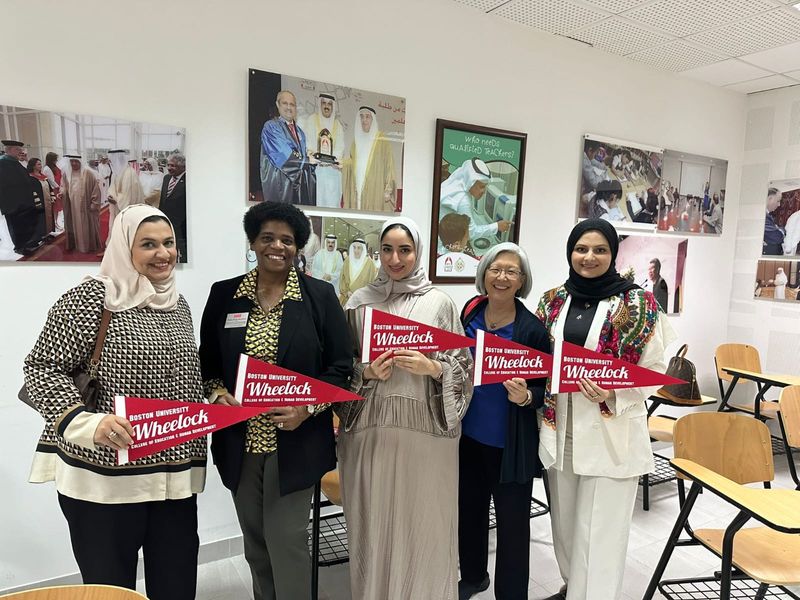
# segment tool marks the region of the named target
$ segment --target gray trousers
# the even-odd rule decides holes
[[[255,600],[302,600],[311,598],[311,565],[307,530],[313,487],[283,496],[279,494],[277,453],[265,454],[255,454],[245,452],[240,483],[233,497],[238,519],[243,533],[244,553],[250,568],[253,581],[253,592]]]

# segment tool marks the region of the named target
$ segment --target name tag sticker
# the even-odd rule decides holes
[[[231,313],[227,315],[224,328],[237,328],[246,327],[249,313],[245,312],[241,312],[239,313]]]

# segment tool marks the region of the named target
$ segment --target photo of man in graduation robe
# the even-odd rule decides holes
[[[355,127],[354,140],[350,149],[350,158],[343,178],[344,208],[381,212],[392,212],[396,210],[396,186],[394,160],[390,142],[379,128],[376,111],[371,107],[363,106],[359,108]]]
[[[20,157],[24,144],[15,140],[3,140],[2,143],[5,153],[0,159],[0,211],[5,219],[13,245],[15,254],[30,255],[41,243],[42,233],[37,226],[39,219],[34,193],[33,180],[21,162]],[[44,200],[39,198],[40,203]]]
[[[367,245],[365,239],[357,238],[350,244],[348,255],[343,264],[339,284],[339,296],[340,301],[343,307],[355,291],[371,283],[377,275],[377,269],[368,254]]]
[[[308,156],[306,135],[296,122],[297,111],[295,95],[291,92],[284,90],[277,93],[276,104],[279,116],[265,122],[261,134],[260,176],[264,200],[306,205],[316,205],[315,159]]]

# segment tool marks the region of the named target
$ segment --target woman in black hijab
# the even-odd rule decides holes
[[[587,378],[579,381],[580,392],[558,394],[557,382],[548,381],[540,437],[539,454],[544,466],[549,469],[554,547],[560,571],[566,585],[550,599],[583,600],[587,598],[620,599],[630,525],[640,475],[651,472],[654,466],[647,425],[645,400],[654,389],[648,388],[607,390]],[[659,312],[654,296],[619,275],[614,265],[619,245],[617,233],[612,225],[602,219],[587,219],[574,227],[567,242],[568,278],[563,285],[544,293],[536,313],[553,338],[556,355],[565,341],[656,371],[665,371],[664,348],[675,337],[670,326]]]

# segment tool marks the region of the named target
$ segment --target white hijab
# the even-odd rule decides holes
[[[440,203],[445,204],[447,200],[468,193],[472,186],[478,181],[486,183],[490,181],[491,177],[489,169],[485,162],[476,158],[466,160],[441,184]]]
[[[403,225],[411,234],[415,249],[416,259],[413,269],[405,278],[395,281],[391,279],[381,264],[376,279],[370,284],[359,289],[353,294],[345,305],[345,309],[351,309],[384,302],[394,295],[404,294],[419,295],[428,291],[432,286],[422,265],[423,257],[423,247],[419,230],[415,222],[405,217],[392,217],[385,222],[380,235],[381,240],[385,232],[396,225]]]
[[[171,311],[175,309],[178,301],[178,294],[174,279],[174,270],[164,282],[154,283],[135,269],[132,260],[132,247],[137,230],[144,219],[153,216],[160,216],[170,222],[160,210],[145,204],[135,204],[123,209],[114,220],[110,239],[101,263],[99,274],[94,276],[87,276],[84,280],[95,279],[104,283],[106,289],[104,307],[112,312],[120,312],[133,308],[148,307],[155,310]]]

